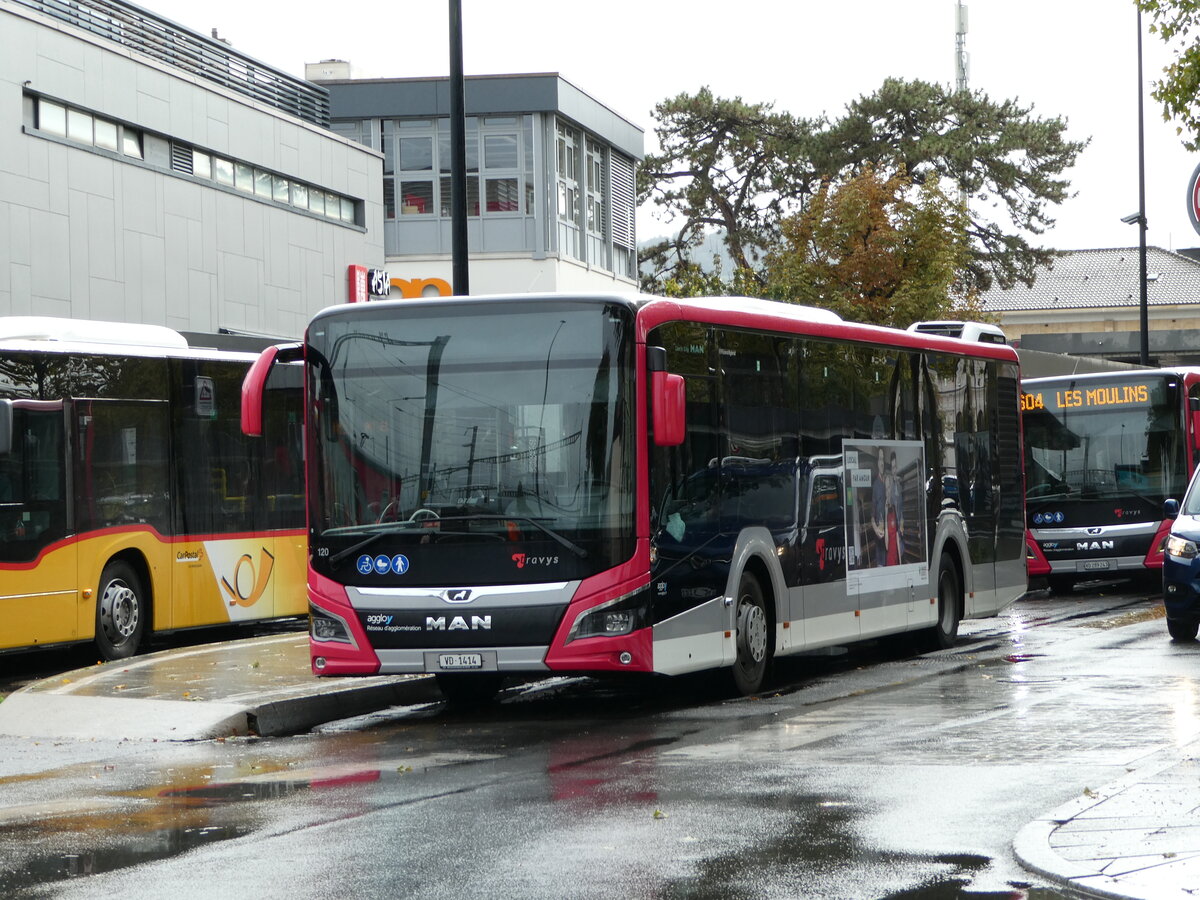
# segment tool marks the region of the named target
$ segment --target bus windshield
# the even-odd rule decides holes
[[[1102,381],[1073,380],[1027,383],[1023,393],[1024,427],[1028,511],[1033,522],[1040,522],[1038,512],[1052,505],[1056,509],[1074,501],[1135,502],[1138,508],[1157,510],[1165,498],[1180,495],[1186,483],[1184,440],[1178,382],[1169,376]],[[1113,508],[1114,521],[1121,519],[1120,505]]]
[[[463,543],[479,545],[484,553],[531,540],[576,559],[594,557],[589,569],[612,564],[612,542],[633,544],[634,464],[632,373],[632,313],[621,305],[565,301],[518,304],[446,302],[382,307],[375,314],[332,314],[318,319],[310,329],[308,354],[314,459],[310,524],[314,544],[328,548],[313,561],[339,579],[354,578],[354,567],[338,563],[361,550],[376,556],[419,545],[443,546],[461,555]],[[460,555],[452,577],[462,578]]]

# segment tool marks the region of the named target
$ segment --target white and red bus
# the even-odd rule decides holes
[[[1200,451],[1200,368],[1183,367],[1119,371],[1030,379],[1022,383],[1030,576],[1045,576],[1054,592],[1069,592],[1077,581],[1112,575],[1160,574],[1163,563],[1163,550],[1172,520],[1163,517],[1164,500],[1181,498]]]
[[[244,340],[245,350],[228,350],[237,337],[206,334],[195,347],[179,332],[157,326],[37,317],[0,317],[0,622],[0,651],[93,641],[101,658],[114,659],[131,656],[150,633],[301,615],[307,610],[302,459],[302,381],[299,367],[278,367],[264,396],[265,440],[249,440],[240,430],[241,383],[265,342]]]
[[[760,690],[775,657],[897,632],[918,632],[943,647],[955,639],[960,618],[992,615],[1019,596],[1026,587],[1017,356],[1010,347],[848,323],[826,311],[746,298],[683,300],[617,295],[531,295],[383,302],[329,308],[312,320],[304,344],[266,350],[245,384],[242,427],[258,431],[259,387],[275,360],[303,357],[305,364],[312,665],[317,674],[434,673],[449,697],[489,695],[507,673],[686,672],[728,666],[743,693]]]

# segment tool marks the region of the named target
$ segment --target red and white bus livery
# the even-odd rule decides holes
[[[1022,385],[1030,575],[1046,576],[1052,591],[1069,593],[1077,581],[1115,575],[1150,574],[1157,578],[1162,569],[1164,545],[1173,520],[1164,516],[1164,500],[1181,498],[1200,451],[1200,367],[1123,370],[1091,374],[1028,379]]]
[[[622,295],[528,295],[386,302],[329,308],[312,320],[303,344],[268,350],[248,378],[243,399],[244,429],[256,430],[258,387],[275,359],[304,357],[305,369],[312,660],[317,674],[435,673],[447,695],[487,695],[510,673],[684,672],[728,666],[743,693],[761,689],[774,657],[896,632],[918,632],[941,646],[954,641],[960,618],[992,615],[1019,596],[1026,586],[1017,356],[1010,347],[848,323],[828,311],[747,298],[678,300]]]

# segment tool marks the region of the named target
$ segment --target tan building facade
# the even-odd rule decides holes
[[[1011,342],[1025,349],[1092,356],[1136,362],[1140,352],[1140,264],[1138,247],[1066,251],[1047,269],[1040,272],[1032,288],[1021,285],[1004,291],[995,287],[983,295],[984,309],[995,316]],[[1200,261],[1187,255],[1152,247],[1147,248],[1147,302],[1150,350],[1153,363],[1200,362]]]

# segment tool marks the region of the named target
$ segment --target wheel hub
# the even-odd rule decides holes
[[[138,609],[134,592],[123,582],[115,580],[108,584],[101,600],[101,621],[105,631],[111,637],[118,636],[122,639],[127,639],[136,631],[138,623]]]
[[[757,663],[765,659],[767,640],[767,627],[765,614],[761,607],[753,603],[743,602],[739,610],[738,625],[738,636],[739,644],[747,658]]]

